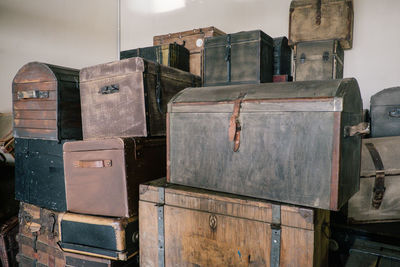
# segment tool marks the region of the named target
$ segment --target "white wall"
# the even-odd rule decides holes
[[[115,60],[117,56],[117,2],[108,0],[0,0],[0,112],[12,111],[11,88],[12,80],[20,67],[31,61],[38,61],[75,68],[79,68],[109,61]]]
[[[0,112],[11,111],[11,83],[15,74],[22,65],[33,60],[78,68],[115,60],[117,56],[117,0],[0,0]],[[290,0],[122,0],[122,50],[152,45],[152,36],[213,25],[228,33],[246,30],[260,29],[273,37],[288,35],[288,21]],[[400,86],[400,77],[399,73],[400,54],[397,50],[400,43],[400,0],[354,0],[355,17],[353,49],[345,51],[345,62],[344,73],[346,77],[356,77],[360,86],[365,107],[368,107],[370,96],[378,91],[391,86]],[[171,7],[176,9],[167,11]]]
[[[288,36],[288,25],[290,0],[145,0],[122,0],[122,49],[128,49],[152,45],[152,36],[157,35],[213,25],[228,33],[246,30],[261,29],[272,37]],[[371,95],[387,87],[400,86],[400,53],[396,51],[400,45],[400,0],[354,0],[354,8],[355,12],[354,23],[353,49],[345,51],[344,76],[357,78],[361,90],[365,108],[369,107],[369,100]],[[173,10],[162,12],[166,7],[175,6],[179,7]]]

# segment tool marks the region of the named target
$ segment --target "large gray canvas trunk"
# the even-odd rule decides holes
[[[371,115],[371,137],[399,136],[400,136],[400,87],[391,87],[393,88],[388,88],[377,93],[371,97],[370,105]]]
[[[205,39],[204,52],[204,78],[203,82],[204,86],[225,85],[233,84],[256,83],[271,82],[273,71],[273,48],[274,46],[272,37],[259,30],[249,31],[208,38]]]
[[[270,83],[255,85],[243,85],[197,88],[188,88],[176,95],[168,105],[167,130],[167,176],[168,182],[272,200],[324,209],[337,210],[359,189],[359,172],[361,140],[359,136],[352,136],[361,120],[362,104],[358,85],[355,79],[285,83]]]
[[[326,41],[317,41],[303,42],[299,43],[294,46],[294,81],[317,80],[339,79],[343,78],[343,70],[344,52],[337,40],[328,40]]]
[[[360,191],[349,200],[348,209],[348,217],[350,222],[367,223],[382,222],[389,221],[400,220],[400,163],[399,159],[400,151],[400,136],[398,137],[372,138],[363,140],[361,161],[360,186]]]

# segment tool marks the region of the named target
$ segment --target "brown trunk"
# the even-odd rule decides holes
[[[293,45],[297,43],[307,41],[328,40],[335,39],[339,40],[343,49],[352,49],[354,16],[353,7],[353,0],[293,0],[290,7],[289,30],[289,44]]]
[[[203,77],[203,58],[204,38],[225,35],[225,33],[216,28],[211,26],[211,27],[190,30],[181,32],[166,34],[164,35],[154,36],[153,41],[153,45],[158,45],[172,43],[176,42],[177,43],[184,46],[190,51],[190,72],[196,75]]]
[[[187,87],[195,87],[201,84],[200,78],[189,73],[155,63],[141,58],[136,57],[81,69],[80,73],[82,108],[83,134],[84,139],[118,137],[165,136],[165,114],[168,101],[177,93]]]
[[[64,145],[64,161],[67,207],[68,211],[86,214],[120,217],[128,217],[138,213],[138,198],[139,184],[148,181],[165,176],[166,155],[165,146],[165,138],[115,138],[109,139],[69,142]]]
[[[79,70],[66,68],[38,62],[32,62],[25,65],[19,70],[14,78],[12,86],[13,90],[14,133],[15,137],[57,140],[70,139],[82,139],[82,128],[79,89]]]
[[[140,256],[141,266],[160,266],[160,262],[168,266],[269,266],[273,263],[277,266],[326,266],[328,254],[329,212],[321,210],[285,205],[274,204],[266,201],[169,184],[165,184],[165,180],[161,179],[140,186]]]

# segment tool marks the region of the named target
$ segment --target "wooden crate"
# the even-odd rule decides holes
[[[329,226],[329,211],[273,203],[253,198],[242,197],[182,186],[166,184],[164,179],[160,179],[140,186],[139,217],[140,266],[250,266],[327,266]]]

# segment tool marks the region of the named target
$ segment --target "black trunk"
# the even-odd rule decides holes
[[[400,136],[400,87],[393,87],[381,91],[371,97],[370,105],[371,115],[371,137]]]
[[[48,140],[26,139],[18,138],[15,141],[15,196],[17,200],[33,204],[45,208],[58,211],[66,211],[66,201],[64,177],[63,158],[63,145],[64,141],[60,142]]]
[[[175,43],[170,44],[160,45],[155,46],[133,49],[120,52],[120,59],[125,59],[133,57],[139,57],[168,66],[180,69],[184,71],[189,71],[189,56],[190,54],[188,49],[181,45]]]
[[[254,31],[242,32],[215,37],[205,39],[204,54],[204,86],[222,85],[235,84],[271,82],[273,70],[273,39],[262,31],[258,30]]]

